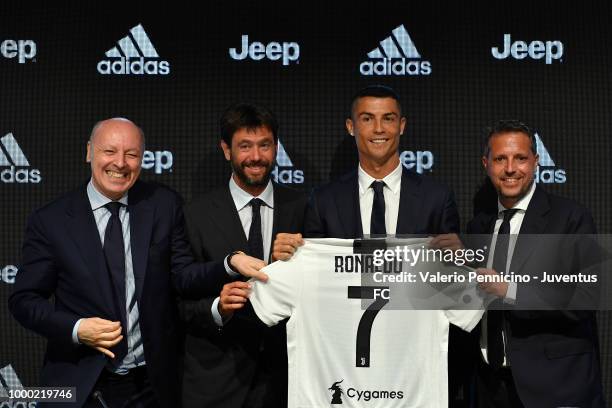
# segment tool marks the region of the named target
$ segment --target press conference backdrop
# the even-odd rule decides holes
[[[402,2],[398,5],[379,2],[341,7],[326,3],[309,3],[296,9],[285,4],[211,1],[203,8],[177,2],[151,3],[76,2],[61,6],[53,2],[3,2],[0,9],[0,371],[27,386],[37,385],[45,341],[15,324],[7,310],[7,299],[16,275],[26,218],[31,211],[88,179],[85,149],[91,126],[100,119],[117,116],[128,117],[144,129],[147,144],[142,178],[168,184],[188,200],[229,179],[229,169],[220,153],[217,121],[223,109],[233,101],[252,101],[269,106],[280,120],[280,143],[274,180],[306,191],[357,165],[355,145],[343,127],[351,96],[358,88],[375,83],[390,85],[401,94],[407,125],[399,147],[403,165],[448,184],[455,190],[464,226],[473,212],[472,198],[484,179],[480,161],[482,130],[497,119],[519,118],[536,129],[540,162],[537,179],[550,191],[579,200],[592,210],[600,232],[612,232],[610,175],[612,83],[611,9],[605,2],[507,2]],[[608,314],[599,315],[603,365],[610,396],[612,324]]]

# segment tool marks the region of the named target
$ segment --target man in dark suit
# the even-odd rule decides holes
[[[278,231],[297,233],[302,231],[306,200],[303,194],[272,182],[269,178],[275,162],[278,140],[278,125],[274,113],[263,107],[243,103],[229,106],[220,119],[221,147],[233,170],[229,183],[192,202],[185,210],[190,240],[197,259],[203,261],[220,260],[229,252],[240,250],[265,261],[270,261],[272,240]],[[257,407],[287,407],[287,363],[285,325],[280,325],[270,328],[254,324],[238,315],[229,318],[232,310],[227,310],[226,297],[236,290],[245,290],[249,287],[244,281],[227,284],[220,296],[181,302],[181,312],[187,331],[185,350],[183,389],[183,407],[232,408]]]
[[[423,234],[432,235],[459,231],[459,218],[453,194],[446,186],[404,168],[400,162],[398,148],[400,138],[405,129],[406,119],[402,114],[399,98],[393,89],[386,86],[374,85],[362,89],[352,98],[349,116],[345,122],[348,133],[355,138],[359,159],[358,167],[347,174],[313,191],[308,204],[304,224],[304,237],[358,238],[369,236],[412,234]],[[449,395],[452,406],[460,406],[465,394],[464,376],[456,359],[461,351],[455,351],[457,340],[463,336],[456,327],[451,327],[451,344],[449,348]],[[303,242],[301,236],[290,234],[278,234],[274,244],[274,258],[287,260]]]
[[[144,149],[144,136],[140,128],[127,119],[115,118],[96,123],[87,146],[87,161],[91,163],[92,177],[88,183],[33,212],[26,228],[21,267],[8,303],[11,313],[22,325],[48,338],[48,344],[41,376],[41,385],[49,387],[76,387],[76,404],[56,404],[56,406],[101,406],[100,396],[111,407],[119,407],[128,402],[134,406],[180,406],[178,356],[180,350],[176,296],[197,298],[217,292],[236,273],[225,266],[237,269],[242,275],[264,277],[257,269],[263,267],[263,262],[242,254],[234,254],[223,262],[194,263],[186,236],[180,198],[168,188],[138,181]],[[54,305],[48,301],[54,295]]]
[[[576,286],[547,283],[488,282],[479,284],[482,289],[498,298],[475,332],[477,375],[477,401],[479,407],[605,407],[602,388],[595,316],[591,311],[566,310]],[[482,162],[489,178],[497,193],[496,206],[482,205],[483,210],[469,222],[467,232],[473,234],[494,234],[483,243],[490,247],[487,268],[477,270],[481,275],[495,275],[510,271],[516,274],[542,275],[543,271],[559,275],[576,274],[587,267],[594,259],[592,248],[580,235],[596,233],[595,226],[589,211],[578,203],[546,192],[533,181],[538,161],[535,138],[530,128],[518,121],[499,121],[487,134]],[[556,234],[547,238],[540,234]]]
[[[350,115],[346,120],[346,129],[355,139],[359,157],[358,168],[327,184],[314,190],[307,207],[304,229],[304,236],[310,237],[359,238],[365,236],[401,234],[435,234],[459,231],[459,217],[452,192],[443,185],[406,169],[401,165],[398,152],[399,140],[405,128],[406,118],[402,115],[399,97],[391,88],[379,84],[361,89],[354,97],[351,103]],[[301,242],[299,237],[279,233],[274,245],[274,256],[279,259],[288,259]]]

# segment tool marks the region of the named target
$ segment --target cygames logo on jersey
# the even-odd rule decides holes
[[[0,180],[4,183],[40,183],[41,179],[40,170],[31,168],[29,162],[11,132],[0,138],[0,168],[9,167],[0,171]]]
[[[535,132],[536,148],[539,159],[539,164],[536,170],[535,179],[537,183],[553,184],[561,184],[566,183],[566,171],[556,166],[554,161],[542,141],[539,135]]]
[[[36,61],[35,58],[37,51],[36,43],[31,40],[12,40],[8,39],[0,42],[0,54],[5,58],[10,59],[17,58],[18,64],[23,64],[27,61]]]
[[[544,58],[546,65],[551,64],[555,60],[560,60],[564,52],[564,47],[562,41],[533,41],[529,43],[522,41],[516,41],[512,42],[511,38],[511,34],[504,34],[502,51],[499,47],[491,47],[492,56],[497,59],[505,59],[510,56],[515,59],[520,60],[524,59],[528,57],[535,60],[539,60]]]
[[[332,392],[332,395],[331,404],[343,404],[342,397],[343,391],[339,384],[343,382],[345,380],[341,380],[341,381],[334,382],[330,388],[327,389]]]
[[[15,279],[17,275],[18,271],[17,267],[13,265],[7,265],[1,269],[0,272],[0,282],[3,282],[7,284],[11,284],[11,285],[15,283]]]
[[[434,164],[434,154],[430,151],[416,151],[416,152],[407,150],[400,153],[400,161],[405,168],[410,169],[414,169],[417,173],[422,174],[426,171],[431,171]]]
[[[106,75],[112,74],[121,75],[166,75],[170,73],[170,65],[168,61],[161,60],[155,48],[144,30],[143,26],[140,24],[131,29],[129,34],[117,42],[118,46],[112,48],[104,53],[108,59],[102,60],[98,63],[97,67],[98,73]]]
[[[273,179],[276,183],[289,184],[304,184],[304,172],[300,169],[295,169],[292,161],[280,141],[278,140],[276,160],[276,164],[271,172]]]
[[[360,63],[360,73],[363,75],[374,75],[383,76],[394,75],[398,76],[431,75],[431,63],[425,60],[421,60],[421,57],[403,24],[392,30],[392,35],[379,42],[380,46],[374,49],[367,54],[370,60]]]
[[[404,395],[403,391],[371,390],[358,390],[352,387],[346,389],[346,394],[343,390],[340,385],[344,380],[334,382],[331,387],[326,390],[331,392],[331,399],[330,403],[333,405],[343,405],[342,395],[345,394],[347,398],[354,399],[360,402],[367,402],[373,400],[384,400],[403,399]]]
[[[268,60],[275,61],[282,60],[282,65],[286,66],[294,62],[299,63],[300,49],[298,42],[271,42],[266,45],[260,42],[252,42],[250,45],[248,35],[242,35],[241,44],[241,50],[239,53],[237,48],[230,48],[229,53],[230,57],[235,60],[243,60],[247,58],[257,61],[267,58]]]
[[[173,156],[172,152],[164,150],[162,151],[152,151],[146,150],[143,155],[142,168],[146,170],[152,169],[157,174],[161,174],[167,171],[172,173],[173,160]]]

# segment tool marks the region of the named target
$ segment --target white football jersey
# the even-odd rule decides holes
[[[473,329],[482,316],[483,310],[386,310],[384,286],[366,288],[362,286],[362,273],[336,271],[340,257],[353,257],[353,240],[335,239],[308,239],[289,261],[274,262],[263,270],[270,276],[267,283],[253,281],[250,301],[257,315],[266,325],[271,326],[287,318],[287,347],[289,366],[288,406],[292,408],[341,406],[352,407],[448,407],[447,372],[447,357],[449,322],[469,331]],[[420,240],[419,246],[428,241]]]

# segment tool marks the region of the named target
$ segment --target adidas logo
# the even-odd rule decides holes
[[[98,73],[106,75],[112,74],[123,75],[166,75],[170,73],[170,65],[168,61],[161,60],[158,54],[141,24],[131,28],[129,34],[117,42],[118,45],[108,50],[105,54],[109,59],[102,60],[97,64]]]
[[[283,146],[279,139],[277,147],[276,164],[271,173],[275,182],[285,184],[304,184],[304,174],[303,170],[295,169],[292,161]]]
[[[0,172],[0,180],[5,183],[40,183],[41,179],[40,170],[36,169],[29,169],[30,165],[27,159],[18,144],[12,133],[8,133],[0,139],[0,167],[9,167]]]
[[[360,63],[360,73],[363,75],[376,75],[380,76],[395,75],[399,76],[414,75],[427,75],[431,74],[431,63],[428,61],[421,60],[421,56],[410,37],[404,26],[400,25],[393,30],[391,35],[380,42],[380,46],[370,51],[367,55],[371,60]]]
[[[536,148],[539,159],[539,164],[536,170],[535,179],[537,183],[553,184],[561,184],[566,183],[566,173],[564,169],[557,168],[554,161],[542,141],[539,135],[535,132]]]
[[[25,390],[13,367],[10,364],[0,369],[0,408],[36,408],[36,402],[16,401],[9,399],[9,390]]]
[[[18,272],[18,268],[16,266],[12,265],[6,265],[5,267],[0,270],[0,282],[4,282],[7,284],[14,284],[15,282],[15,278]]]

